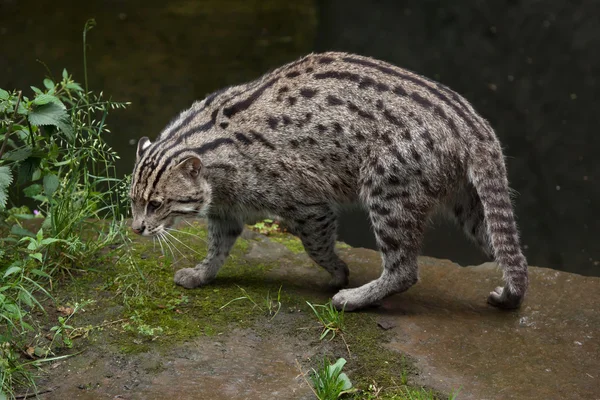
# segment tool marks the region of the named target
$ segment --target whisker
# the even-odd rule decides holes
[[[167,235],[172,236],[166,231],[162,231],[161,234],[162,234],[165,241],[170,244],[170,248],[172,245],[172,249],[174,248],[182,257],[183,258],[187,258],[185,254],[182,253],[180,249],[176,246],[176,244],[171,241]],[[175,259],[174,253],[173,255],[174,259]],[[172,250],[171,250],[172,252],[174,251]]]
[[[197,238],[202,241],[206,243],[206,240],[198,235],[188,232],[181,230],[180,230],[173,228],[165,228],[169,231],[174,232],[181,233]]]
[[[194,253],[198,255],[202,255],[201,254],[183,242],[168,231],[165,231],[166,234],[173,239]]]
[[[174,261],[176,258],[173,250],[171,246],[163,232],[160,232],[159,235],[160,236],[171,253],[171,257],[172,257]]]
[[[163,247],[160,235],[156,237],[158,240],[158,242],[160,246],[162,255],[165,256],[166,256],[165,254],[164,247]]]

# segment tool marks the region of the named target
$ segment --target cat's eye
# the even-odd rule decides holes
[[[148,203],[148,209],[149,211],[153,211],[161,207],[162,203],[161,202],[156,200],[153,200]]]

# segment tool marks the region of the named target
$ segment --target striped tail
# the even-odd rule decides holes
[[[527,262],[520,248],[518,232],[514,217],[512,204],[510,198],[507,176],[502,154],[499,146],[494,146],[492,152],[490,148],[471,158],[468,175],[480,198],[483,206],[488,238],[496,261],[502,269],[505,282],[505,288],[497,287],[488,298],[488,302],[496,307],[510,309],[519,308],[528,287],[528,279]]]

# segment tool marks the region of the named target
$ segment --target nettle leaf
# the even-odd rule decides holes
[[[49,175],[44,176],[43,183],[44,191],[47,196],[52,196],[53,194],[57,189],[59,185],[59,180],[57,176],[53,174]]]
[[[62,72],[62,76],[64,80],[65,78],[65,80],[68,79],[68,73],[65,67]]]
[[[20,148],[6,153],[2,158],[3,159],[9,161],[21,161],[26,159],[30,157],[32,153],[32,152],[31,148]]]
[[[13,180],[12,172],[8,166],[0,166],[0,209],[5,209],[8,198],[8,188]]]
[[[73,138],[73,130],[65,107],[63,103],[58,104],[53,102],[35,107],[34,110],[29,113],[28,118],[30,123],[35,126],[46,125],[52,125],[58,127],[71,141]]]
[[[0,88],[0,100],[7,100],[9,97],[9,92],[6,91]]]

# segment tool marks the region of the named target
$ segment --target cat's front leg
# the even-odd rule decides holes
[[[199,287],[205,285],[214,279],[230,252],[236,240],[241,234],[243,230],[243,222],[239,219],[227,219],[208,216],[208,252],[206,258],[194,268],[184,268],[179,270],[175,273],[174,280],[176,284],[188,289]]]

